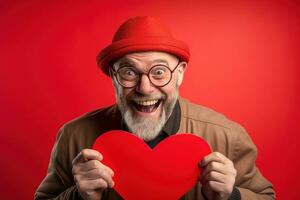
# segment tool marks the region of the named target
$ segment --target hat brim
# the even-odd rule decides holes
[[[139,37],[141,38],[134,37],[136,38],[125,39],[114,42],[105,48],[98,54],[97,59],[97,64],[105,74],[109,76],[109,67],[111,63],[115,61],[119,58],[129,53],[145,51],[160,51],[169,53],[173,54],[178,57],[182,61],[188,62],[190,55],[188,46],[184,42],[168,37]]]

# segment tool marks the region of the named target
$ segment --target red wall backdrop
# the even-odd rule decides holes
[[[114,31],[126,18],[137,15],[150,15],[159,17],[170,25],[176,37],[186,41],[190,46],[192,55],[181,91],[181,95],[223,113],[244,126],[252,137],[259,150],[257,164],[265,176],[273,182],[279,199],[299,199],[300,163],[299,159],[300,131],[299,125],[300,79],[300,3],[295,1],[267,1],[263,0],[225,1],[221,0],[199,1],[184,0],[178,1],[111,1],[2,1],[0,3],[0,64],[1,68],[0,77],[1,134],[0,145],[1,150],[0,161],[0,189],[1,199],[32,199],[35,190],[46,173],[49,156],[58,129],[64,123],[90,110],[114,103],[114,95],[110,80],[99,71],[96,66],[95,57],[99,50],[110,42]]]

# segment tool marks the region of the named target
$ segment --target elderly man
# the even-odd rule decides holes
[[[168,28],[158,20],[150,17],[134,17],[122,24],[115,34],[112,44],[102,50],[97,57],[98,64],[104,73],[112,78],[116,96],[116,105],[94,111],[84,115],[68,123],[61,128],[52,152],[47,175],[37,190],[34,199],[83,199],[87,200],[110,199],[122,199],[114,189],[113,170],[101,162],[102,158],[102,153],[91,149],[92,144],[98,136],[107,131],[117,129],[129,131],[145,141],[152,148],[168,136],[181,132],[191,133],[201,137],[208,142],[213,152],[200,161],[199,165],[203,170],[198,182],[193,189],[180,199],[247,199],[251,200],[258,199],[275,199],[275,194],[271,184],[266,180],[255,166],[256,153],[256,147],[242,127],[216,112],[202,106],[193,104],[179,96],[179,88],[183,80],[189,57],[189,50],[186,44],[173,38]]]

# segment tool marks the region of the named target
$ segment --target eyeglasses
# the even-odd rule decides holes
[[[176,70],[180,63],[180,61],[179,61],[175,68],[172,70],[168,67],[165,65],[160,64],[152,66],[150,69],[147,73],[143,73],[139,72],[136,68],[129,66],[120,67],[120,68],[116,70],[111,67],[111,71],[116,78],[118,83],[122,86],[126,88],[132,88],[136,86],[139,82],[143,74],[147,75],[147,76],[152,84],[153,85],[157,87],[161,87],[165,86],[171,81],[173,72]]]

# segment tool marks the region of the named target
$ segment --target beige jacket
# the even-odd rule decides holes
[[[192,133],[201,137],[209,143],[213,151],[217,151],[223,154],[231,160],[232,160],[237,171],[236,183],[235,184],[241,194],[242,200],[260,200],[275,199],[275,193],[270,182],[263,177],[255,165],[255,161],[257,153],[257,149],[246,132],[241,126],[222,115],[210,109],[191,103],[185,99],[179,98],[179,103],[181,111],[181,117],[179,133]],[[108,130],[121,129],[121,115],[115,105],[110,107],[94,111],[86,114],[64,125],[58,133],[56,142],[53,148],[47,174],[35,193],[35,199],[78,199],[78,192],[71,173],[72,167],[72,161],[79,152],[85,148],[90,148],[97,137]],[[201,185],[199,182],[194,188],[185,195],[182,199],[202,200],[201,189]],[[112,190],[108,195],[108,199],[117,199],[116,195]]]

